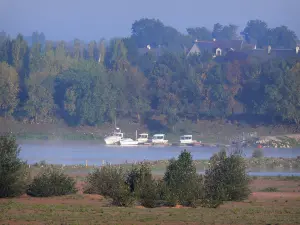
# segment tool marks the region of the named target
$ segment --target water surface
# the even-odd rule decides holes
[[[172,147],[174,146],[162,147],[145,146],[133,147],[107,146],[97,143],[98,142],[74,141],[69,142],[63,141],[58,142],[50,141],[44,142],[37,141],[33,142],[20,142],[21,150],[20,157],[25,160],[30,164],[32,164],[44,160],[50,164],[63,164],[68,165],[81,164],[85,164],[87,159],[89,165],[102,165],[103,161],[113,164],[118,164],[127,162],[129,163],[133,163],[137,161],[148,160],[166,160],[178,156],[183,149],[190,151],[194,159],[209,159],[212,155],[220,150],[220,148],[212,147]],[[281,149],[270,148],[266,149],[262,149],[265,157],[273,157],[294,158],[300,155],[300,149]],[[244,150],[244,157],[251,157],[253,148],[248,148]]]

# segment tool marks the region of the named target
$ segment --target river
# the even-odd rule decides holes
[[[35,141],[31,142],[19,142],[21,148],[20,157],[25,160],[30,164],[32,164],[44,160],[50,164],[66,164],[64,165],[85,164],[86,159],[90,165],[101,165],[103,161],[113,164],[120,164],[126,162],[132,163],[136,161],[151,160],[166,160],[178,156],[183,149],[186,149],[191,152],[193,159],[209,159],[212,155],[220,150],[219,148],[205,147],[174,147],[172,146],[164,147],[142,146],[134,147],[106,146],[97,142],[77,141],[48,141],[44,142],[40,141]],[[300,155],[300,149],[281,149],[270,148],[266,149],[262,149],[265,157],[273,157],[294,158]],[[244,150],[244,157],[251,157],[253,148],[248,148]]]

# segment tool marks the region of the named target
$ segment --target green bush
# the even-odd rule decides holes
[[[250,192],[249,186],[250,178],[246,172],[246,165],[244,160],[240,152],[234,152],[228,156],[227,155],[225,150],[221,150],[221,151],[213,156],[210,160],[210,165],[208,169],[205,173],[204,186],[205,193],[204,204],[209,207],[216,207],[221,204],[225,201],[237,201],[245,199],[249,196]]]
[[[85,193],[90,193],[103,195],[104,197],[108,197],[112,198],[114,205],[121,206],[131,206],[134,201],[133,194],[131,193],[129,185],[126,182],[126,175],[121,167],[119,168],[111,166],[105,166],[100,169],[97,169],[93,172],[88,175],[87,180],[87,184],[86,188]]]
[[[262,150],[260,149],[255,149],[252,154],[252,157],[255,158],[262,158],[264,155]]]
[[[36,176],[33,180],[33,181],[29,186],[28,191],[27,189],[27,194],[34,197],[43,197],[58,196],[76,193],[75,183],[74,179],[66,175],[62,172],[56,169],[50,168],[48,168],[43,171]]]
[[[262,189],[261,192],[278,192],[278,188],[274,187],[269,187]]]
[[[195,165],[193,163],[192,157],[190,153],[185,150],[182,151],[177,160],[173,159],[170,161],[163,179],[165,183],[164,191],[163,195],[168,202],[172,205],[177,204],[192,206],[195,204],[196,200],[203,198],[203,181],[202,176],[197,174]]]
[[[27,166],[25,162],[21,161],[19,157],[20,149],[16,143],[16,139],[14,137],[5,135],[7,136],[0,136],[0,198],[7,197],[11,197],[18,196],[25,193],[27,187],[28,179],[28,173]]]
[[[128,172],[126,182],[129,186],[130,187],[130,191],[134,194],[135,198],[140,201],[141,205],[146,206],[144,207],[152,208],[156,206],[157,196],[157,182],[153,179],[150,167],[146,164],[142,164],[138,166],[133,166],[131,170]]]

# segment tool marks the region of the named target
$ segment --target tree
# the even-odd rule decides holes
[[[277,27],[273,29],[270,29],[269,32],[270,39],[269,44],[273,46],[273,47],[290,49],[294,49],[296,46],[298,38],[295,32],[291,30],[289,30],[287,26],[280,26],[282,27]]]
[[[215,23],[212,34],[213,38],[214,38],[218,40],[234,40],[238,38],[237,32],[238,26],[231,24],[227,26],[224,26],[218,23],[216,25]]]
[[[222,150],[218,153],[212,156],[209,162],[209,168],[205,172],[204,186],[205,194],[205,198],[204,205],[211,207],[216,207],[224,201],[238,201],[246,199],[250,193],[249,185],[250,179],[246,171],[246,165],[239,148],[235,148],[230,155],[227,155],[226,150]]]
[[[97,43],[95,41],[91,41],[90,43],[89,41],[88,48],[88,55],[87,59],[92,60],[98,60],[97,57],[98,53],[97,55]]]
[[[153,48],[158,48],[162,46],[173,52],[178,52],[178,51],[182,52],[184,46],[191,47],[193,40],[188,36],[183,35],[172,27],[166,26],[159,20],[149,19],[144,18],[136,21],[132,24],[132,33],[131,37],[136,44],[138,48],[145,48],[148,44]]]
[[[166,184],[167,190],[166,196],[168,200],[173,202],[173,204],[180,203],[184,205],[194,205],[196,200],[200,199],[202,196],[202,181],[201,177],[197,174],[195,165],[193,163],[192,157],[190,153],[185,150],[183,150],[176,161],[175,159],[170,160],[169,165],[168,165],[163,179]]]
[[[18,100],[19,86],[19,80],[18,75],[15,69],[4,62],[0,63],[0,114],[8,115],[12,113],[15,109],[18,104],[19,98]]]
[[[134,199],[129,186],[126,182],[126,175],[124,172],[123,168],[119,168],[111,166],[106,166],[99,169],[97,169],[93,172],[88,175],[87,180],[86,192],[88,193],[99,194],[112,199],[114,205],[121,206],[131,206],[134,201]]]
[[[12,46],[12,42],[9,37],[4,36],[0,43],[0,62],[6,62],[10,65],[12,65],[12,52],[11,50]]]
[[[9,136],[0,136],[0,178],[1,176],[0,183],[0,198],[7,197],[13,197],[21,195],[25,192],[27,185],[27,180],[28,176],[26,168],[26,164],[19,157],[20,149],[16,142],[16,138]]]
[[[21,34],[19,34],[16,39],[15,38],[12,42],[12,61],[13,65],[16,69],[17,72],[23,76],[27,75],[29,63],[28,56],[28,46],[26,42]]]
[[[187,30],[188,34],[194,38],[194,39],[201,40],[212,40],[212,32],[205,27],[198,27],[194,28],[187,28]]]
[[[164,26],[162,22],[158,20],[152,19],[141,19],[137,21],[135,21],[132,25],[132,37],[140,48],[145,47],[148,45],[155,47],[159,45],[163,44],[163,32]]]
[[[141,203],[143,206],[151,208],[155,207],[157,198],[157,187],[156,182],[153,178],[152,176],[150,167],[146,164],[142,164],[137,166],[133,166],[129,172],[128,171],[126,182],[129,186],[130,190]]]
[[[44,86],[41,80],[41,78],[37,77],[41,75],[40,74],[31,74],[31,75],[27,83],[28,91],[28,99],[26,103],[25,104],[24,108],[26,111],[28,116],[34,120],[34,122],[51,122],[53,118],[55,110],[55,107],[53,97],[51,91],[45,87]]]
[[[247,41],[250,42],[256,41],[257,48],[262,48],[268,44],[268,33],[269,31],[267,23],[263,21],[259,20],[249,20],[243,32]]]
[[[31,48],[30,51],[30,71],[33,72],[37,72],[43,70],[45,66],[44,64],[45,64],[44,60],[44,56],[42,52],[42,47],[41,43],[37,42],[35,42]]]
[[[60,196],[64,195],[73,194],[77,192],[75,185],[76,184],[75,180],[71,177],[68,176],[64,173],[63,172],[56,169],[51,168],[50,170],[49,168],[44,171],[40,172],[37,176],[35,176],[32,182],[29,186],[27,192],[28,195],[35,197],[43,197]]]

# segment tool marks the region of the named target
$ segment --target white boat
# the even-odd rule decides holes
[[[155,144],[167,144],[168,142],[169,141],[165,139],[165,134],[155,134],[152,138],[152,143]]]
[[[105,138],[104,139],[105,143],[108,145],[114,145],[119,143],[123,138],[123,134],[119,128],[115,128],[117,129],[112,133],[113,134]]]
[[[139,136],[137,140],[139,144],[143,144],[148,142],[148,133],[143,133],[139,134]]]
[[[134,140],[130,138],[124,138],[120,140],[120,145],[123,146],[136,146],[138,145],[138,141],[136,140]]]
[[[180,144],[192,144],[196,142],[196,141],[192,139],[192,135],[184,135],[180,137]]]

